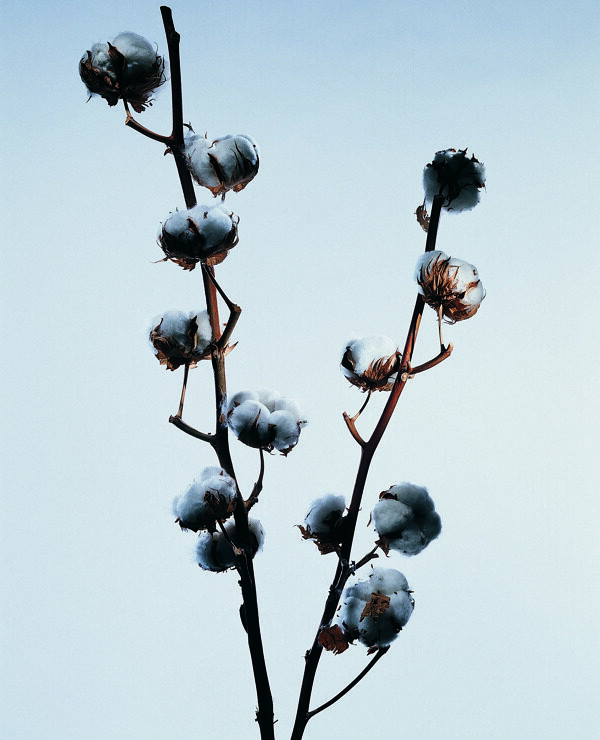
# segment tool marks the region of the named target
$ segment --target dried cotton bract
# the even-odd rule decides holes
[[[196,548],[196,561],[202,569],[214,572],[221,572],[235,567],[235,556],[234,547],[238,547],[235,522],[231,519],[225,523],[224,527],[227,537],[220,530],[212,534],[206,531],[199,536]],[[260,521],[249,517],[248,522],[250,538],[250,554],[253,558],[256,553],[262,549],[265,535]]]
[[[230,399],[225,414],[228,425],[241,442],[251,447],[264,449],[268,451],[275,449],[287,455],[298,443],[301,430],[307,423],[298,406],[293,400],[285,398],[275,391],[243,391],[236,394]]]
[[[192,484],[183,495],[175,499],[173,509],[177,518],[176,522],[184,529],[196,531],[205,529],[213,533],[217,527],[217,522],[226,520],[234,510],[236,497],[236,485],[233,479],[220,467],[208,467],[203,470],[199,479]]]
[[[443,316],[452,323],[472,317],[478,310],[485,296],[485,292],[476,267],[462,260],[449,257],[442,251],[425,252],[419,259],[415,273],[415,279],[426,303],[437,311],[441,310]]]
[[[304,521],[304,526],[299,526],[303,538],[313,540],[322,554],[327,554],[336,550],[336,545],[340,543],[342,534],[341,527],[346,507],[345,497],[341,495],[327,494],[322,497],[313,501]]]
[[[256,176],[259,166],[259,160],[258,149],[255,143],[249,136],[241,135],[228,135],[210,142],[205,136],[191,134],[185,137],[184,153],[189,170],[198,184],[209,189],[214,196],[222,195],[231,190],[237,192],[241,190]]]
[[[386,553],[392,549],[411,556],[420,553],[433,540],[438,537],[441,531],[441,520],[435,509],[434,503],[428,493],[426,488],[408,483],[401,483],[380,494],[380,500],[375,506],[372,512],[372,520],[380,539],[378,543]]]
[[[432,162],[426,165],[423,175],[423,183],[426,201],[432,201],[436,195],[443,195],[445,199],[443,204],[446,209],[456,211],[469,210],[476,206],[479,201],[481,189],[485,186],[485,166],[473,156],[467,157],[466,150],[447,149],[436,153]]]
[[[148,40],[136,33],[126,32],[120,34],[110,43],[97,43],[83,55],[79,66],[80,76],[91,95],[97,94],[106,100],[110,106],[116,105],[119,99],[126,99],[138,113],[144,111],[147,106],[151,105],[151,94],[165,82],[164,62]]]
[[[180,311],[168,311],[153,321],[153,327],[150,332],[149,338],[157,359],[169,369],[173,370],[188,363],[190,367],[194,367],[198,361],[208,356],[207,350],[211,344],[212,332],[207,311],[185,313]]]
[[[404,575],[397,570],[381,568],[373,568],[368,580],[359,581],[344,590],[338,621],[350,642],[357,637],[363,644],[372,649],[388,646],[397,636],[400,631],[407,623],[412,613],[414,604],[408,584]]]
[[[209,206],[197,205],[190,209],[172,213],[163,224],[157,240],[166,257],[187,270],[193,270],[198,262],[205,262],[209,264],[217,264],[225,258],[227,251],[238,243],[238,228],[239,217],[221,206]]]
[[[341,360],[341,370],[350,383],[359,387],[364,391],[380,391],[389,390],[393,387],[396,377],[399,362],[397,344],[387,336],[373,336],[359,339],[354,339],[346,343]]]

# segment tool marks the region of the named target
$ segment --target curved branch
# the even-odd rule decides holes
[[[344,696],[364,678],[376,664],[389,650],[390,646],[389,645],[384,647],[380,647],[366,667],[349,684],[331,699],[315,709],[308,712],[308,719],[310,719],[322,711],[330,707]]]
[[[213,446],[215,445],[215,435],[204,433],[199,431],[187,424],[177,415],[171,415],[169,418],[169,422],[179,429],[187,434],[203,441],[207,442]]]

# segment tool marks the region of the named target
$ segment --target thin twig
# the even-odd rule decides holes
[[[357,562],[352,565],[352,572],[354,573],[363,566],[369,562],[373,559],[375,559],[379,557],[377,550],[379,546],[378,545]]]
[[[384,647],[380,647],[366,667],[343,689],[331,699],[315,709],[308,712],[308,719],[310,719],[322,711],[330,707],[344,696],[364,678],[376,664],[389,650],[390,646],[389,645]]]
[[[184,422],[179,416],[171,415],[169,418],[169,422],[182,431],[191,436],[206,442],[214,446],[215,444],[215,435],[201,432]]]
[[[230,312],[229,318],[225,327],[218,341],[218,346],[223,349],[226,347],[236,325],[242,310],[241,307],[231,301],[225,293],[217,281],[212,267],[202,263],[202,269],[223,299],[227,306]]]
[[[259,475],[257,480],[250,495],[245,502],[246,511],[249,511],[258,501],[258,499],[263,487],[263,479],[265,467],[264,452],[262,448],[259,448],[260,458],[260,466]]]
[[[182,388],[178,410],[176,416],[180,418],[182,417],[185,398],[190,364],[189,362],[186,362],[184,368],[184,374],[183,379]]]
[[[446,347],[442,346],[439,354],[434,358],[429,361],[415,367],[411,367],[409,373],[409,377],[420,373],[430,369],[439,364],[448,358],[449,358],[453,350],[453,344],[451,343]]]
[[[343,417],[346,424],[351,435],[362,448],[366,444],[356,428],[355,423],[355,417],[351,417],[344,411]]]
[[[159,134],[147,128],[141,124],[132,116],[126,99],[123,100],[126,113],[125,125],[146,137],[164,144],[169,148],[173,143],[172,137]]]

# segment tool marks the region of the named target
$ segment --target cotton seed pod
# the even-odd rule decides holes
[[[349,641],[357,638],[372,651],[378,648],[388,646],[407,623],[412,613],[414,604],[408,584],[403,574],[394,569],[373,568],[368,579],[347,587],[343,594],[338,620]]]
[[[259,166],[259,156],[257,146],[250,136],[242,135],[228,135],[210,142],[207,137],[193,134],[185,136],[184,155],[190,172],[198,184],[209,189],[215,196],[222,195],[231,190],[237,192],[241,190],[256,176]]]
[[[441,520],[435,509],[435,505],[426,488],[408,483],[403,483],[393,486],[380,494],[380,499],[373,509],[371,519],[380,538],[378,544],[387,553],[392,549],[410,556],[416,555],[426,548],[430,542],[438,537],[441,531]]]
[[[443,251],[424,252],[418,260],[415,273],[415,279],[426,303],[438,312],[441,308],[442,315],[450,322],[454,323],[474,316],[486,295],[476,267],[460,259],[448,257]]]
[[[205,262],[210,265],[219,264],[226,256],[228,251],[238,243],[238,229],[239,217],[221,206],[209,206],[197,205],[188,210],[173,212],[164,222],[158,236],[158,242],[166,257],[187,270],[193,270],[198,262]]]
[[[436,195],[443,195],[445,199],[443,207],[449,210],[458,211],[469,210],[476,206],[479,201],[481,189],[485,186],[485,166],[473,156],[469,158],[466,154],[467,150],[446,149],[436,153],[432,162],[425,166],[423,176],[423,182],[426,200],[431,202]]]
[[[217,528],[217,522],[223,522],[231,515],[235,507],[237,489],[234,481],[222,468],[213,466],[203,470],[199,479],[193,482],[183,495],[175,499],[173,509],[176,519],[182,529],[187,529],[195,531],[206,530],[213,533]]]
[[[342,372],[349,382],[365,391],[390,391],[396,379],[399,361],[397,344],[389,337],[381,335],[354,339],[347,342],[343,351],[340,365]]]
[[[343,495],[326,494],[322,497],[313,501],[304,520],[304,526],[298,525],[304,540],[313,540],[322,554],[326,554],[336,551],[336,546],[341,542],[343,519],[346,508],[346,502]]]
[[[228,425],[239,440],[250,447],[259,448],[269,451],[275,449],[286,455],[295,447],[299,440],[301,429],[307,424],[296,402],[281,396],[278,392],[261,390],[262,391],[242,391],[234,395],[227,404],[224,415]]]
[[[234,520],[230,519],[223,525],[227,536],[226,538],[221,531],[217,531],[213,534],[206,532],[200,534],[196,548],[196,561],[202,569],[214,572],[222,572],[235,567],[235,554],[231,542],[237,547],[236,528]],[[253,558],[263,547],[265,534],[262,525],[259,520],[248,518],[250,538],[250,554]]]
[[[207,311],[185,313],[180,311],[169,311],[154,319],[149,335],[149,339],[157,359],[170,370],[174,370],[181,366],[187,364],[191,367],[195,367],[198,361],[209,356],[209,349],[212,337],[212,332]]]
[[[135,33],[126,32],[120,34],[110,43],[97,43],[81,57],[79,68],[80,76],[91,96],[98,95],[105,99],[110,106],[115,106],[120,98],[129,102],[136,112],[141,113],[152,103],[151,96],[156,89],[165,82],[164,61],[157,53],[155,49],[147,39]]]

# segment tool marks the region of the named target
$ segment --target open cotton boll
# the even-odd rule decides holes
[[[172,370],[186,364],[193,368],[202,359],[209,355],[207,351],[212,340],[212,331],[207,311],[194,311],[186,313],[179,311],[167,311],[161,316],[155,318],[149,333],[149,339],[155,355],[161,364]]]
[[[126,101],[140,114],[152,103],[152,93],[165,82],[164,62],[150,42],[141,36],[131,32],[125,32],[118,35],[112,43],[97,43],[81,57],[79,68],[80,76],[90,95],[100,95],[111,106],[116,105],[120,98]]]
[[[466,154],[466,150],[447,149],[436,152],[433,161],[424,167],[423,182],[426,200],[431,202],[436,195],[443,195],[445,199],[443,205],[445,209],[456,211],[470,210],[479,202],[481,189],[485,186],[485,166],[473,156],[469,158]]]
[[[236,192],[241,190],[257,175],[259,164],[258,148],[254,142],[249,136],[241,135],[228,135],[210,142],[206,136],[188,134],[185,138],[184,153],[189,170],[198,184],[209,189],[215,196],[220,195],[224,196],[230,189]]]
[[[391,549],[410,556],[418,554],[434,540],[438,537],[441,531],[441,519],[435,509],[435,505],[426,488],[407,483],[393,486],[380,494],[380,500],[375,506],[372,512],[372,521],[379,536],[378,545],[387,553]]]
[[[377,648],[389,645],[408,621],[412,613],[414,605],[408,584],[403,574],[393,569],[373,568],[368,580],[358,581],[345,589],[342,599],[338,620],[349,640],[358,639],[369,648]]]
[[[235,567],[235,555],[232,545],[222,533],[218,531],[213,534],[206,532],[199,536],[196,548],[196,561],[202,569],[214,572],[221,572]],[[250,554],[253,558],[263,547],[265,534],[262,525],[259,520],[249,518],[248,522],[250,538]],[[235,522],[231,519],[225,523],[224,528],[229,539],[234,545],[239,547],[241,543],[237,542]]]
[[[186,211],[176,211],[170,215],[162,225],[158,238],[158,242],[166,257],[187,270],[193,270],[198,262],[205,262],[212,265],[221,262],[229,251],[238,243],[238,229],[239,217],[222,206],[209,206],[197,205]]]
[[[336,547],[341,541],[342,532],[341,527],[342,521],[346,508],[345,496],[332,494],[327,494],[313,501],[304,520],[304,526],[298,525],[304,540],[313,540],[323,555],[336,551]]]
[[[183,495],[176,499],[174,503],[174,512],[181,527],[195,531],[206,529],[212,532],[216,530],[218,521],[223,521],[230,516],[234,509],[236,497],[236,486],[234,481],[222,468],[211,467],[203,470],[199,480],[193,482]]]
[[[301,415],[298,405],[294,402],[284,398],[278,392],[262,389],[258,391],[242,391],[235,394],[228,402],[225,414],[229,426],[240,441],[249,446],[264,449],[268,451],[276,449],[286,456],[298,442],[301,429],[308,423]]]
[[[342,372],[349,382],[365,391],[384,390],[390,390],[395,382],[398,368],[397,343],[387,336],[379,335],[350,340],[344,347],[340,364]]]
[[[249,399],[232,408],[228,414],[227,421],[228,425],[241,442],[251,447],[258,448],[269,446],[271,442],[271,432],[269,428],[269,421],[270,413],[266,406],[257,401]]]
[[[415,272],[415,278],[425,302],[452,323],[464,320],[474,316],[477,312],[485,296],[485,292],[482,285],[477,268],[471,264],[457,258],[450,257],[440,250],[426,252],[418,259]]]

